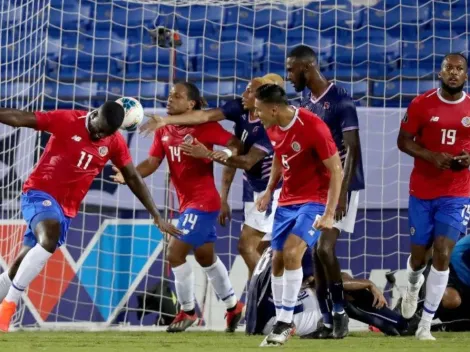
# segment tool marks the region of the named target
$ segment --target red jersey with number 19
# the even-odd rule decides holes
[[[211,212],[220,210],[220,197],[215,185],[213,171],[213,162],[209,159],[200,159],[185,155],[180,150],[180,145],[184,143],[191,143],[196,139],[210,149],[215,145],[226,146],[233,135],[227,131],[220,124],[212,122],[194,126],[175,126],[169,125],[156,131],[153,143],[148,154],[163,161],[166,155],[168,161],[171,179],[176,189],[180,207],[180,213],[189,208],[201,211]]]
[[[464,92],[462,98],[457,101],[448,101],[443,98],[438,89],[434,89],[415,98],[409,106],[406,114],[401,123],[401,129],[413,135],[417,143],[430,151],[450,154],[454,156],[460,155],[463,150],[470,152],[470,99]],[[421,199],[433,199],[446,196],[461,197],[470,197],[470,171],[466,169],[460,171],[446,170],[440,170],[430,163],[420,158],[415,158],[414,165],[410,180],[410,194]]]
[[[45,192],[52,196],[61,206],[64,213],[67,217],[75,217],[82,201],[89,189],[94,179],[102,170],[109,159],[116,167],[122,168],[132,161],[127,145],[122,136],[119,132],[95,142],[91,140],[86,125],[87,112],[76,110],[57,110],[49,112],[35,112],[37,123],[37,130],[46,131],[52,134],[40,159],[34,170],[24,184],[23,191],[36,190]]]
[[[289,125],[285,127],[277,126],[270,127],[267,131],[275,152],[275,156],[282,164],[283,185],[278,204],[282,206],[312,202],[326,204],[329,186],[330,173],[322,162],[337,153],[337,149],[328,126],[316,115],[305,109],[301,108],[296,110],[295,116]]]

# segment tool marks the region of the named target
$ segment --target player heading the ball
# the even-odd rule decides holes
[[[260,211],[265,210],[281,177],[283,178],[283,185],[274,219],[272,238],[273,260],[272,267],[272,289],[277,319],[272,331],[261,344],[283,344],[295,331],[293,320],[293,311],[302,282],[303,274],[301,263],[306,248],[314,246],[318,239],[321,230],[333,228],[335,212],[341,188],[342,172],[340,157],[328,126],[317,116],[305,109],[299,109],[289,106],[285,91],[277,85],[263,85],[256,91],[255,113],[261,120],[273,145],[275,156],[268,185],[264,195],[258,199],[257,205]]]
[[[178,226],[183,235],[171,237],[168,246],[168,259],[174,275],[177,298],[181,306],[181,310],[167,329],[168,332],[182,332],[195,323],[198,318],[195,310],[194,291],[195,277],[190,264],[185,259],[192,249],[196,259],[205,272],[217,295],[225,303],[227,310],[226,320],[227,324],[226,332],[233,332],[237,327],[242,315],[243,304],[238,301],[231,284],[226,267],[215,254],[214,245],[217,238],[215,227],[221,204],[219,195],[215,186],[212,160],[205,158],[194,158],[185,152],[185,147],[198,141],[211,149],[215,145],[225,146],[235,156],[241,146],[239,141],[215,121],[194,126],[166,126],[156,131],[148,158],[137,166],[139,172],[144,178],[155,172],[165,157],[167,158],[172,182],[175,187],[180,206],[180,214]],[[203,100],[197,87],[190,82],[180,82],[172,87],[168,98],[167,113],[177,119],[179,115],[203,108]],[[125,181],[119,173],[112,178],[121,184]]]
[[[400,150],[415,158],[410,180],[410,192],[408,212],[410,229],[411,251],[407,267],[408,283],[401,307],[402,315],[406,318],[411,318],[416,312],[419,291],[424,281],[423,274],[427,248],[433,247],[433,264],[426,282],[426,294],[423,312],[416,337],[421,340],[435,340],[430,331],[431,322],[443,296],[448,281],[450,255],[455,244],[461,234],[465,234],[470,215],[469,197],[470,189],[470,99],[463,90],[467,75],[467,59],[459,53],[445,55],[439,74],[441,88],[431,90],[415,98],[411,103],[402,121],[397,143]]]
[[[48,112],[30,112],[11,109],[0,109],[0,123],[15,127],[26,127],[48,132],[52,134],[38,163],[24,185],[21,197],[21,205],[23,216],[27,224],[23,247],[19,255],[9,269],[0,276],[0,297],[3,301],[0,306],[0,331],[8,331],[10,322],[22,293],[40,272],[57,248],[65,243],[67,231],[94,179],[102,170],[109,159],[119,169],[132,191],[154,218],[154,223],[163,231],[176,235],[180,232],[161,218],[148,189],[133,164],[126,143],[121,134],[117,132],[124,119],[125,112],[123,107],[116,102],[108,101],[99,108],[90,112],[77,110],[59,110]]]

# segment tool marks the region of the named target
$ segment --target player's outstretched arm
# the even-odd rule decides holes
[[[161,231],[168,233],[172,235],[177,235],[181,233],[178,229],[172,225],[168,223],[162,219],[150,193],[138,170],[135,167],[132,162],[119,169],[123,177],[125,182],[134,194],[141,202],[153,217],[154,219],[154,223],[159,227]]]
[[[352,278],[349,274],[342,272],[343,286],[345,291],[355,291],[364,290],[364,289],[368,290],[373,294],[374,298],[373,306],[379,309],[387,305],[386,299],[383,294],[371,280],[365,279],[356,279]]]
[[[36,117],[33,112],[25,111],[14,109],[0,108],[0,123],[13,127],[26,127],[36,129],[37,127],[37,121]]]
[[[158,168],[161,162],[161,159],[151,156],[149,156],[146,160],[142,161],[136,168],[137,172],[139,173],[142,178],[144,178],[154,173]],[[117,173],[115,175],[111,175],[110,178],[117,183],[125,184],[126,182],[122,173],[117,167],[113,166],[113,170]]]
[[[210,157],[217,162],[224,165],[245,170],[249,170],[257,163],[265,157],[268,153],[254,146],[252,146],[246,155],[239,155],[233,156],[225,160],[226,161],[217,158],[215,153]]]

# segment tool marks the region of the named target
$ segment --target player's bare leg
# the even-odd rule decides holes
[[[282,298],[281,302],[282,308],[277,316],[277,320],[272,331],[266,338],[261,345],[263,346],[270,345],[283,345],[289,338],[295,334],[295,326],[293,322],[293,312],[301,286],[303,278],[302,259],[306,249],[306,244],[301,238],[291,233],[285,241],[282,253],[274,250],[272,267],[273,273],[273,278],[278,278],[282,276],[283,285],[282,286]],[[276,306],[279,306],[279,299],[278,297],[279,291],[274,294],[274,284],[273,287],[273,299]]]
[[[430,331],[432,321],[446,290],[449,276],[449,270],[450,256],[455,245],[455,241],[445,236],[437,236],[434,241],[433,246],[433,263],[426,281],[426,293],[422,316],[416,333],[416,337],[421,340],[435,340]]]
[[[59,239],[61,231],[60,223],[56,220],[48,219],[39,222],[34,229],[34,233],[38,243],[30,250],[26,253],[18,268],[9,290],[5,298],[0,305],[0,331],[8,332],[11,319],[16,310],[20,298],[24,291],[28,286],[41,271],[56,249]]]
[[[248,268],[249,279],[251,279],[252,275],[257,263],[261,257],[261,254],[256,250],[261,240],[265,233],[257,230],[248,225],[244,224],[242,230],[238,244],[238,250]]]
[[[194,252],[197,262],[201,265],[207,276],[209,281],[218,297],[225,303],[227,311],[226,316],[226,332],[235,332],[242,317],[244,305],[242,302],[238,301],[229,278],[228,270],[215,253],[213,241],[195,249]]]
[[[13,280],[17,272],[20,265],[26,254],[30,251],[32,247],[26,246],[24,245],[15,259],[8,270],[7,270],[0,275],[0,303],[5,298],[11,286]]]
[[[264,241],[260,241],[257,247],[257,251],[261,256],[266,249],[271,246],[271,242],[266,240]]]
[[[317,245],[316,252],[321,263],[327,282],[333,305],[333,317],[332,321],[333,325],[333,337],[340,339],[346,337],[349,331],[348,329],[349,319],[344,309],[344,297],[343,286],[339,262],[336,256],[335,249],[336,243],[340,233],[339,229],[333,228],[332,230],[323,230]]]
[[[191,245],[180,240],[174,237],[171,237],[169,242],[167,260],[168,260],[175,278],[175,286],[178,302],[180,303],[181,309],[167,329],[167,332],[183,332],[197,321],[197,316],[195,311],[194,292],[194,274],[190,264],[186,261],[186,257],[192,249]]]

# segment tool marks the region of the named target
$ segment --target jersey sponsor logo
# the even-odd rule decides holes
[[[300,144],[298,142],[294,141],[291,146],[292,148],[295,152],[299,152],[301,148]]]
[[[76,142],[80,142],[82,138],[80,136],[76,135],[74,135],[71,139],[75,141]]]
[[[408,122],[408,113],[405,113],[404,118],[403,116],[402,122],[404,123]]]
[[[48,207],[52,205],[52,202],[49,200],[44,200],[42,203],[42,205]]]
[[[410,235],[414,236],[413,235],[415,234],[415,228],[414,227],[410,227]]]
[[[463,126],[467,128],[470,127],[470,117],[466,116],[462,118],[462,122],[461,120]]]
[[[430,120],[432,122],[438,122],[439,121],[439,117],[437,116],[432,116]]]
[[[107,155],[108,153],[108,147],[104,146],[100,147],[99,147],[98,151],[101,157],[103,157]]]
[[[192,144],[194,140],[193,136],[189,134],[185,135],[183,139],[184,141],[184,143],[188,144]]]

